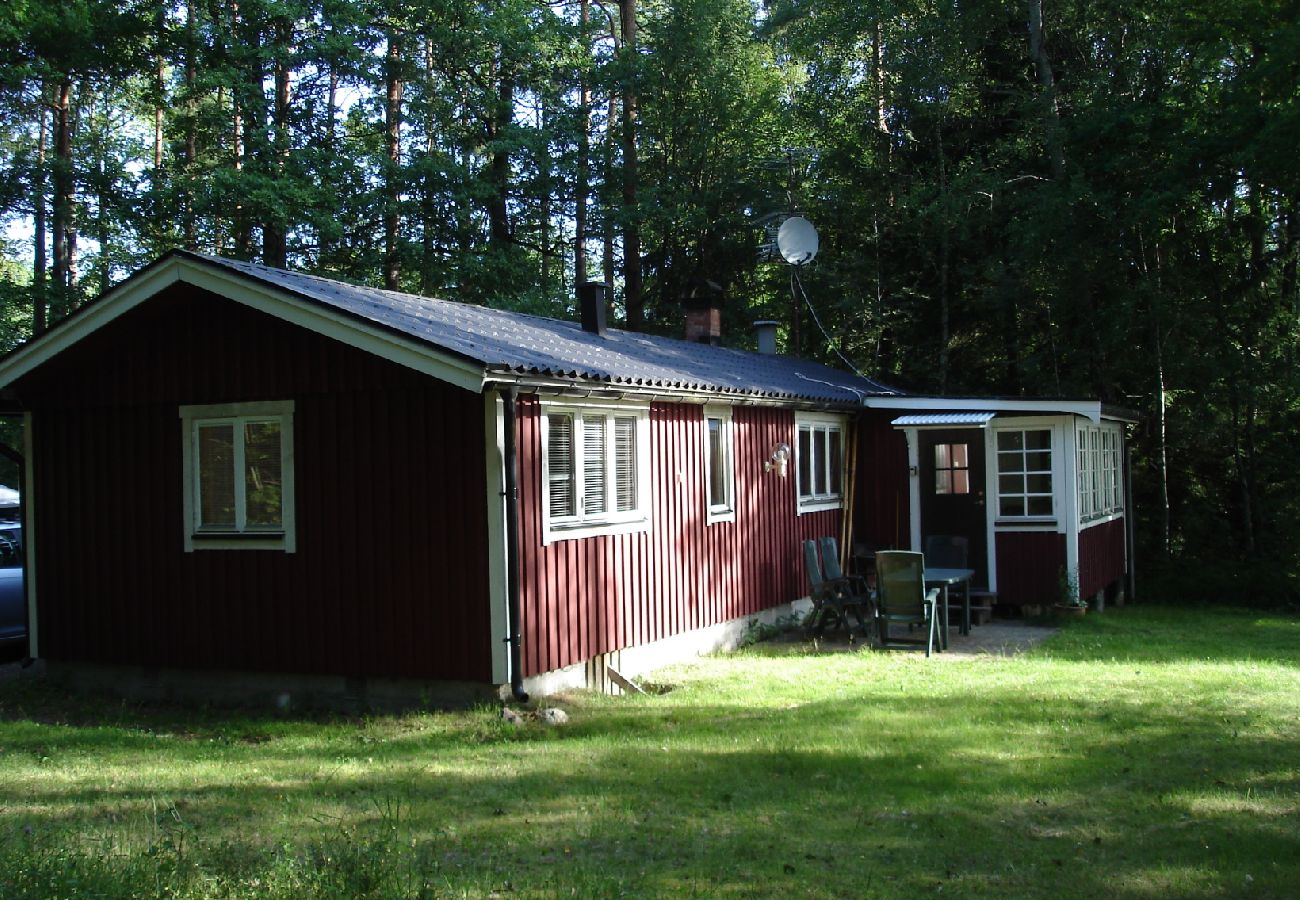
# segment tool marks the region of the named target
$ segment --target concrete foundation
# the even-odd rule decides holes
[[[792,616],[801,617],[813,608],[809,599],[802,599],[758,613],[677,635],[649,644],[627,648],[597,657],[586,662],[524,679],[524,689],[534,697],[575,689],[591,689],[619,695],[623,691],[607,674],[611,666],[624,676],[637,677],[668,665],[710,653],[731,649],[738,646],[751,626],[774,623]]]
[[[280,710],[329,709],[358,712],[420,708],[459,708],[493,700],[494,685],[469,682],[423,681],[401,679],[220,671],[197,671],[45,661],[46,674],[49,679],[74,691],[104,692],[134,700],[274,708]]]

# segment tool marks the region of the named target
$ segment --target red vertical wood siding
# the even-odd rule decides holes
[[[1125,567],[1125,534],[1123,517],[1083,529],[1078,536],[1079,587],[1080,597],[1090,597],[1124,576]]]
[[[1014,605],[1037,605],[1053,603],[1058,599],[1061,574],[1066,564],[1065,536],[1055,532],[1002,532],[995,535],[996,553],[998,602]]]
[[[121,317],[24,379],[19,388],[34,417],[41,653],[49,659],[173,667],[490,681],[491,676],[482,398],[204,292],[177,286]],[[297,553],[259,550],[183,551],[181,405],[286,399],[294,400]]]
[[[910,493],[908,453],[905,435],[890,424],[899,412],[867,410],[860,415],[857,433],[858,440],[854,537],[855,541],[868,543],[877,548],[907,548],[910,543]]]
[[[762,470],[776,443],[795,444],[792,410],[738,406],[733,409],[736,521],[707,525],[703,411],[698,405],[653,404],[650,411],[651,528],[646,532],[565,540],[542,545],[540,407],[535,398],[522,398],[519,407],[520,500],[522,557],[521,594],[524,674],[531,675],[567,666],[597,655],[650,642],[777,606],[806,594],[800,540],[839,533],[841,514],[838,510],[797,516],[793,466],[785,479]]]

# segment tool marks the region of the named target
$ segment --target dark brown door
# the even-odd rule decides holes
[[[967,567],[975,570],[974,586],[985,589],[988,583],[987,564],[984,432],[977,429],[946,429],[919,432],[919,463],[922,551],[926,548],[926,538],[932,535],[947,535],[965,537],[968,543]]]

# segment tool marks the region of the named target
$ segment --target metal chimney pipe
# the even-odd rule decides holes
[[[583,330],[590,333],[604,336],[607,326],[606,285],[602,282],[590,281],[578,286],[577,292],[581,314],[581,321]]]
[[[757,340],[758,352],[765,354],[776,354],[776,333],[779,322],[772,320],[758,320],[753,323]]]

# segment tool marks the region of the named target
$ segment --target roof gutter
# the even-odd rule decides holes
[[[743,406],[797,407],[812,410],[828,410],[851,412],[863,408],[863,403],[856,399],[839,402],[788,396],[784,397],[722,392],[603,383],[598,386],[586,386],[580,381],[569,381],[538,376],[492,373],[484,376],[483,391],[512,387],[519,391],[570,398],[577,400],[594,399],[696,404],[727,403]]]

